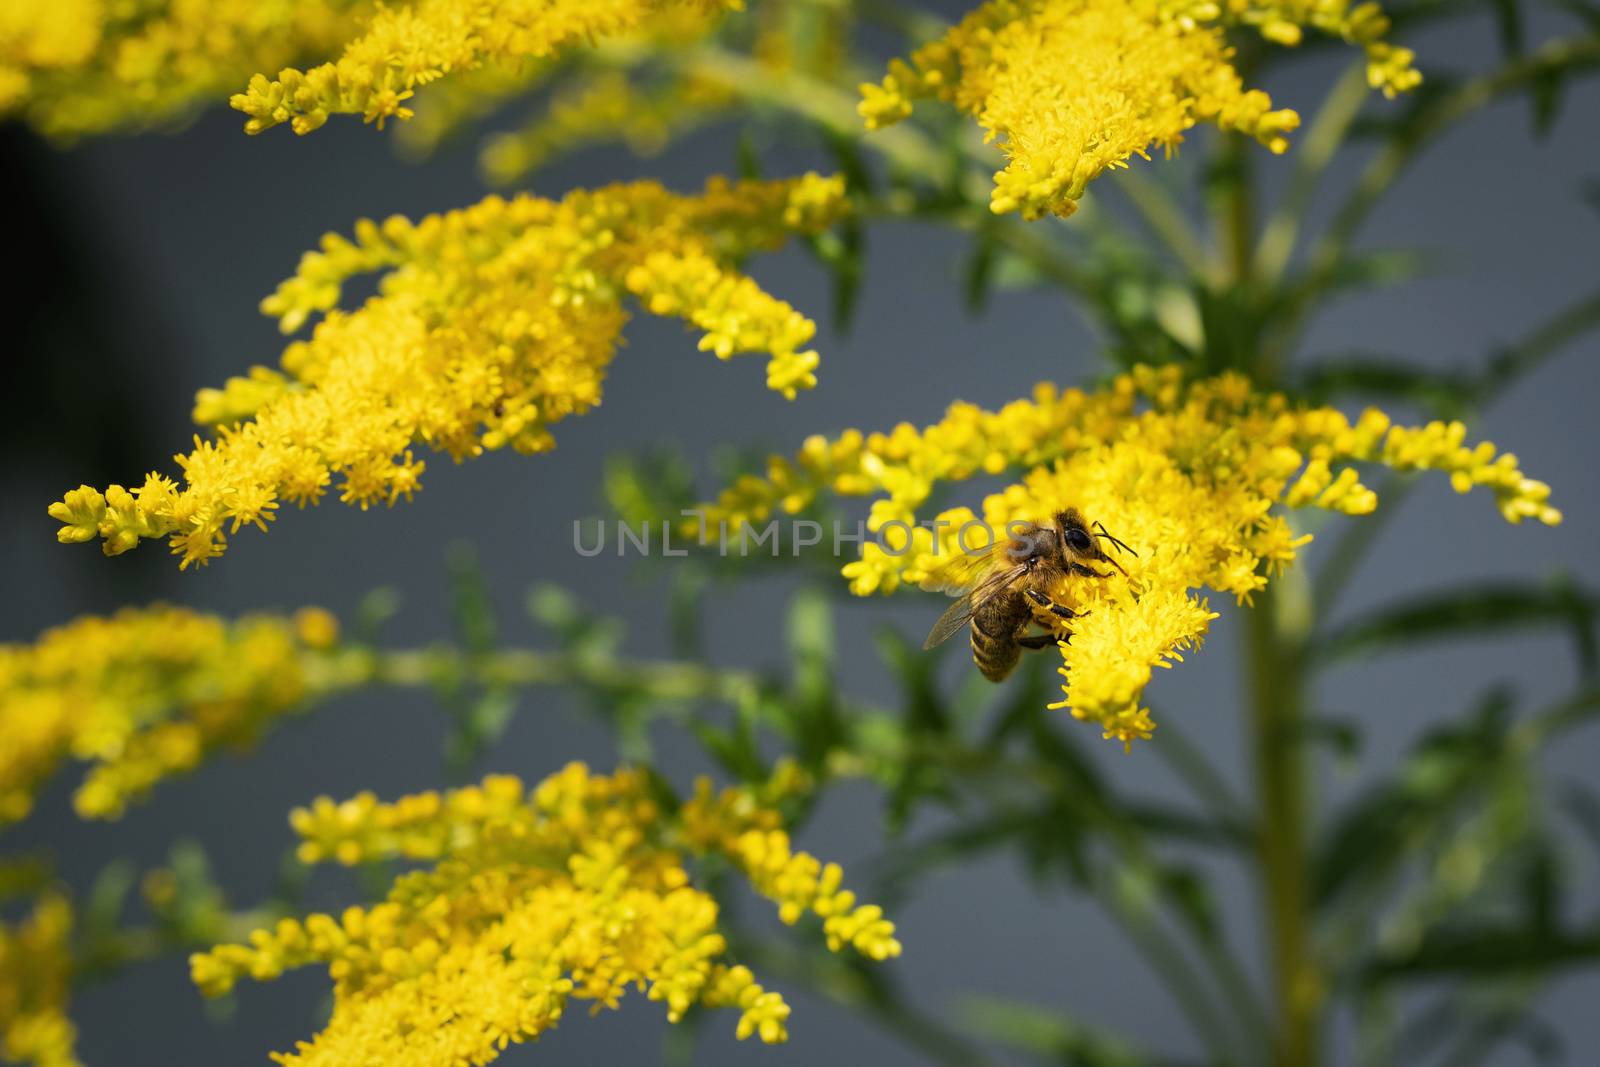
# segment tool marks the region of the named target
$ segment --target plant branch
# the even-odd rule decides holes
[[[1274,1060],[1278,1067],[1315,1067],[1319,1059],[1318,1030],[1325,988],[1312,952],[1310,932],[1309,853],[1307,842],[1308,802],[1305,787],[1309,777],[1302,740],[1305,715],[1303,681],[1304,642],[1310,626],[1309,597],[1300,572],[1292,570],[1262,595],[1249,615],[1250,731],[1255,769],[1257,805],[1261,820],[1260,862],[1273,974],[1278,996],[1278,1026],[1274,1038]]]
[[[1297,334],[1317,295],[1336,272],[1359,231],[1392,183],[1417,159],[1423,150],[1457,122],[1503,96],[1528,86],[1554,73],[1589,69],[1600,65],[1600,34],[1553,42],[1533,53],[1505,64],[1499,70],[1467,81],[1432,102],[1422,105],[1419,113],[1401,126],[1398,132],[1371,160],[1321,238],[1313,245],[1305,275],[1287,296],[1286,326],[1282,328],[1283,348]]]
[[[1363,61],[1356,61],[1345,70],[1325,99],[1293,154],[1294,166],[1287,190],[1266,224],[1255,254],[1258,273],[1270,285],[1279,282],[1290,263],[1305,217],[1322,176],[1345,140],[1350,128],[1370,94]]]

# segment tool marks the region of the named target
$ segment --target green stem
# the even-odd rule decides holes
[[[915,126],[905,122],[863,135],[856,97],[831,83],[793,71],[776,72],[743,56],[709,44],[693,51],[687,65],[701,76],[718,79],[752,101],[802,116],[832,133],[856,140],[908,174],[937,175],[950,171],[947,151]],[[983,227],[986,235],[1035,268],[1044,277],[1079,295],[1093,291],[1093,278],[1038,224],[995,219],[987,210],[991,184],[992,150],[962,141],[959,146],[971,166],[959,177],[956,190],[964,204],[932,211],[901,198],[881,198],[865,208],[871,214],[898,217],[936,216],[970,233]]]
[[[1157,238],[1161,240],[1188,272],[1201,279],[1207,272],[1206,251],[1204,243],[1191,225],[1184,210],[1175,197],[1156,179],[1135,167],[1115,171],[1115,183]]]
[[[1469,80],[1430,105],[1417,121],[1407,124],[1400,135],[1374,157],[1312,254],[1311,275],[1320,278],[1336,265],[1385,192],[1431,142],[1455,124],[1505,94],[1534,84],[1542,77],[1564,70],[1582,70],[1600,64],[1600,34],[1550,43],[1529,56],[1510,62],[1495,72]]]
[[[1273,333],[1270,358],[1280,362],[1300,337],[1324,290],[1337,273],[1358,233],[1389,189],[1430,144],[1461,120],[1500,98],[1556,74],[1583,72],[1600,66],[1600,33],[1553,42],[1491,73],[1467,81],[1428,104],[1375,154],[1319,239],[1312,245],[1303,275],[1282,294],[1283,307]]]
[[[1216,817],[1246,826],[1250,824],[1251,814],[1247,806],[1235,793],[1232,787],[1196,744],[1172,725],[1174,717],[1156,715],[1152,714],[1163,724],[1152,738],[1151,744],[1154,750],[1189,788],[1196,798],[1206,805]]]
[[[1212,177],[1217,184],[1215,194],[1219,224],[1219,246],[1222,257],[1216,268],[1215,277],[1218,287],[1236,289],[1249,285],[1253,275],[1255,212],[1254,178],[1247,140],[1238,133],[1224,132],[1221,150],[1217,158],[1217,173]]]
[[[1381,534],[1401,509],[1401,505],[1415,483],[1415,477],[1405,471],[1389,474],[1376,493],[1382,505],[1373,513],[1348,524],[1344,531],[1335,541],[1314,581],[1314,598],[1320,617],[1327,621],[1330,617],[1334,606],[1348,587],[1350,581]]]
[[[197,948],[209,949],[213,944],[247,941],[251,931],[271,925],[278,915],[274,908],[263,908],[229,913],[214,931],[209,931],[202,936],[181,933],[155,926],[127,927],[84,941],[75,952],[72,971],[75,981],[93,981],[111,979],[128,967],[167,956],[180,951]]]
[[[1308,803],[1306,788],[1309,770],[1301,742],[1305,715],[1304,643],[1311,617],[1309,593],[1301,571],[1292,570],[1262,595],[1249,615],[1250,728],[1257,804],[1261,823],[1259,854],[1278,1021],[1274,1038],[1274,1061],[1277,1067],[1315,1067],[1318,1060],[1318,1027],[1324,990],[1311,947],[1307,833]]]
[[[333,656],[319,665],[321,688],[330,693],[371,684],[420,687],[458,678],[482,686],[526,687],[531,686],[577,685],[604,692],[625,693],[671,704],[705,700],[736,703],[756,693],[761,681],[753,672],[716,669],[685,661],[619,660],[610,656],[588,656],[523,649],[505,649],[479,655],[444,646],[413,650],[348,649]]]
[[[1352,124],[1370,94],[1366,78],[1365,63],[1359,61],[1350,65],[1328,94],[1294,153],[1294,167],[1288,189],[1266,224],[1256,252],[1257,273],[1270,285],[1279,282],[1290,263],[1302,226],[1321,177],[1344,141]]]

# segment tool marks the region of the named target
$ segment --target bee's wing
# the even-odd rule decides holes
[[[977,611],[992,598],[1007,589],[1014,580],[1026,573],[1027,565],[1020,564],[995,572],[980,582],[949,606],[933,627],[923,645],[923,650],[929,650],[946,641],[964,626]]]
[[[953,557],[934,574],[919,582],[919,587],[928,591],[946,593],[953,596],[959,596],[974,590],[1000,571],[1008,570],[1021,561],[1009,554],[1009,542],[1001,539],[980,552],[966,553]]]

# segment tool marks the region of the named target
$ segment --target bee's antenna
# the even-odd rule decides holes
[[[1097,536],[1108,540],[1120,550],[1124,550],[1137,557],[1138,553],[1129,546],[1114,536],[1110,534],[1100,522],[1096,521],[1095,525],[1098,531]]]

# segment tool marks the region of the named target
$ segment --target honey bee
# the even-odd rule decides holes
[[[959,596],[934,625],[922,647],[929,650],[949,639],[964,625],[970,624],[970,641],[975,664],[989,681],[1000,682],[1014,670],[1023,650],[1038,650],[1056,644],[1054,634],[1025,634],[1039,609],[1067,621],[1087,614],[1053,602],[1047,591],[1053,584],[1070,575],[1099,578],[1111,577],[1089,564],[1104,562],[1126,576],[1126,572],[1097,542],[1107,540],[1120,551],[1138,554],[1096,522],[1091,526],[1077,509],[1069,508],[1056,514],[1051,526],[1015,521],[1007,528],[1008,540],[999,541],[983,553],[967,556],[955,570],[954,577],[923,586]]]

